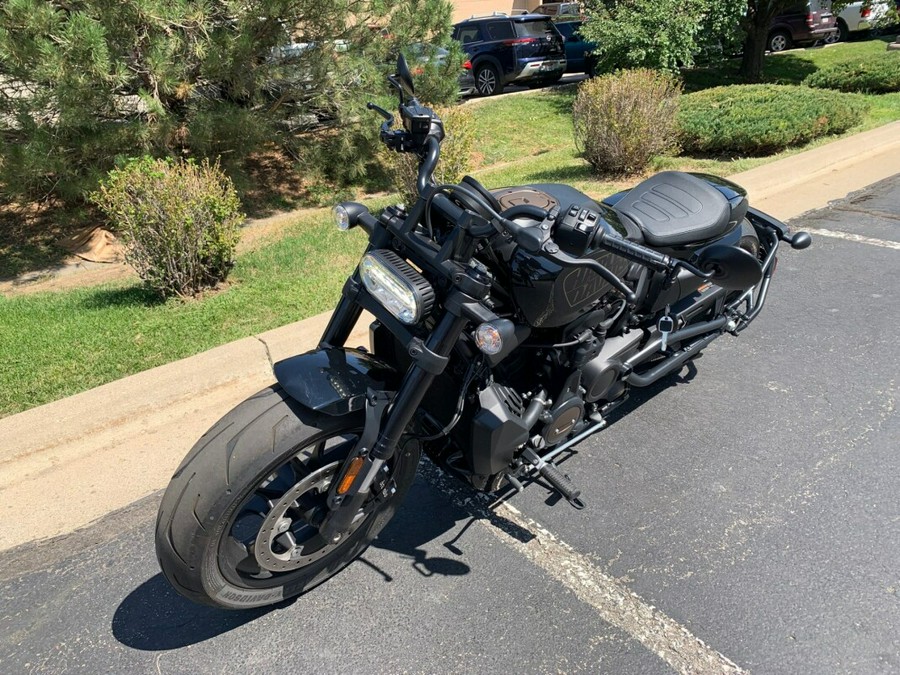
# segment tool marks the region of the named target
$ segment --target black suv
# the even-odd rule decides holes
[[[539,86],[559,81],[566,69],[566,62],[563,38],[548,17],[531,14],[512,16],[497,14],[490,16],[472,18],[454,25],[453,38],[462,44],[463,49],[469,58],[465,66],[472,69],[478,93],[487,96],[500,93],[507,84],[512,83],[530,86]]]

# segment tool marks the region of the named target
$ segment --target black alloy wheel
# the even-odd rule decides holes
[[[181,594],[197,602],[230,609],[241,609],[273,604],[309,590],[340,571],[363,551],[392,517],[414,478],[420,450],[417,443],[406,443],[395,454],[376,479],[371,496],[360,509],[348,532],[338,539],[326,542],[317,529],[328,511],[326,499],[339,469],[362,433],[363,414],[358,412],[341,416],[318,415],[293,401],[276,385],[239,404],[202,437],[178,469],[163,497],[157,522],[156,543],[158,560],[167,579]]]

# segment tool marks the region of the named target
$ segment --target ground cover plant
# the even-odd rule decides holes
[[[725,87],[716,87],[683,96],[678,114],[679,139],[684,151],[691,154],[719,154],[760,155],[779,151],[785,148],[806,143],[822,136],[841,133],[861,122],[866,109],[866,102],[854,95],[793,85],[733,85]]]
[[[900,92],[900,50],[886,50],[878,54],[867,55],[864,57],[850,58],[830,64],[812,73],[805,78],[804,83],[812,87],[833,89],[845,92],[854,92],[878,94],[896,92]]]

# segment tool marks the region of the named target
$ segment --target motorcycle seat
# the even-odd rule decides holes
[[[664,171],[640,183],[614,204],[614,209],[624,221],[632,221],[642,232],[646,243],[651,246],[662,247],[679,246],[712,239],[723,235],[731,229],[731,208],[726,198],[716,189],[701,179],[686,173],[674,171]]]

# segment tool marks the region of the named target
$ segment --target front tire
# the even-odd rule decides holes
[[[273,604],[307,591],[342,570],[364,550],[391,519],[415,477],[420,451],[416,442],[400,447],[388,465],[396,492],[389,496],[369,498],[350,531],[339,543],[328,543],[318,536],[317,525],[326,508],[324,503],[332,478],[357,441],[365,420],[362,411],[342,416],[317,415],[291,399],[277,384],[244,401],[219,421],[198,441],[176,472],[163,497],[156,525],[156,552],[164,575],[178,592],[196,602],[229,609],[243,609]]]

